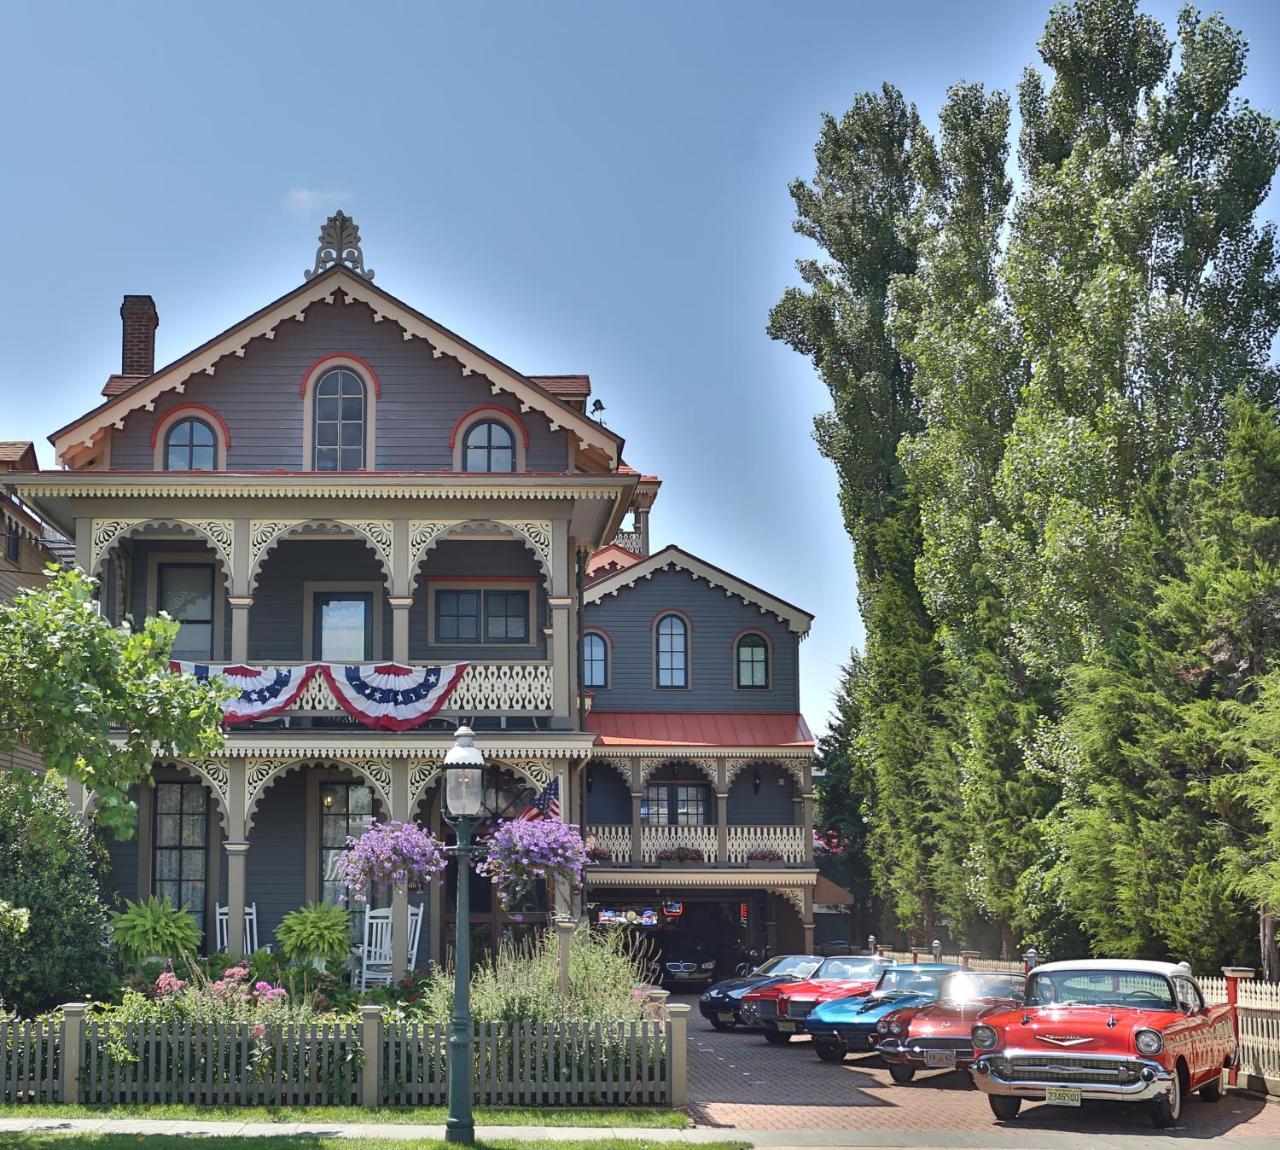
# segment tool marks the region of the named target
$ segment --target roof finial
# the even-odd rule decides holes
[[[342,264],[371,282],[374,277],[374,270],[365,270],[358,225],[340,209],[329,218],[321,229],[314,267],[303,274],[307,280],[335,265]]]

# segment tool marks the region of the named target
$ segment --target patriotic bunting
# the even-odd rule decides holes
[[[241,693],[224,703],[224,725],[265,718],[291,708],[316,670],[317,664],[282,667],[215,666],[175,660],[170,663],[171,670],[192,675],[201,680],[224,679]]]
[[[440,709],[469,665],[462,663],[414,668],[393,664],[339,665],[325,663],[318,666],[336,700],[348,713],[366,726],[376,729],[402,731],[421,726]]]
[[[470,664],[464,663],[415,668],[390,664],[347,665],[316,663],[279,667],[220,666],[173,660],[170,669],[204,680],[223,679],[240,693],[223,704],[225,725],[267,718],[293,707],[313,675],[319,672],[325,679],[335,700],[348,714],[369,728],[404,732],[422,725],[439,711]]]

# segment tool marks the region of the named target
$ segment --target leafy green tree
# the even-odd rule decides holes
[[[157,756],[204,757],[220,748],[223,688],[171,672],[167,662],[179,625],[168,618],[149,618],[140,630],[115,627],[101,614],[93,598],[95,583],[80,571],[50,568],[50,582],[42,588],[24,590],[15,601],[0,604],[0,696],[3,718],[0,728],[0,749],[24,745],[40,757],[47,768],[78,781],[101,797],[99,820],[124,838],[131,834],[135,815],[126,790],[147,778]]]
[[[107,864],[106,854],[90,826],[72,811],[62,778],[51,774],[42,778],[26,770],[0,771],[0,902],[27,910],[27,927],[0,947],[0,1001],[28,1016],[56,1004],[86,997],[102,997],[111,987],[104,882]]]

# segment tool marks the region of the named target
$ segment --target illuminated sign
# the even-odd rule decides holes
[[[665,902],[662,908],[663,914],[669,917],[678,917],[683,915],[684,911],[684,906],[682,902]]]

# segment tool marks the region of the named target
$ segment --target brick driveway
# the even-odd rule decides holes
[[[970,1084],[967,1072],[923,1074],[909,1086],[894,1086],[878,1057],[849,1057],[842,1065],[823,1063],[813,1054],[807,1038],[797,1038],[785,1047],[770,1047],[759,1034],[741,1030],[717,1034],[697,1012],[696,999],[681,997],[691,1004],[689,1031],[689,1083],[691,1111],[699,1125],[756,1130],[965,1133],[984,1135],[983,1146],[1026,1146],[1033,1132],[1072,1132],[1086,1137],[1119,1136],[1127,1145],[1144,1146],[1157,1134],[1144,1107],[1089,1103],[1078,1112],[1039,1105],[1027,1106],[1013,1124],[995,1126],[986,1098]],[[1254,1145],[1280,1146],[1280,1106],[1228,1092],[1216,1105],[1189,1099],[1175,1136],[1205,1139],[1227,1136]]]

